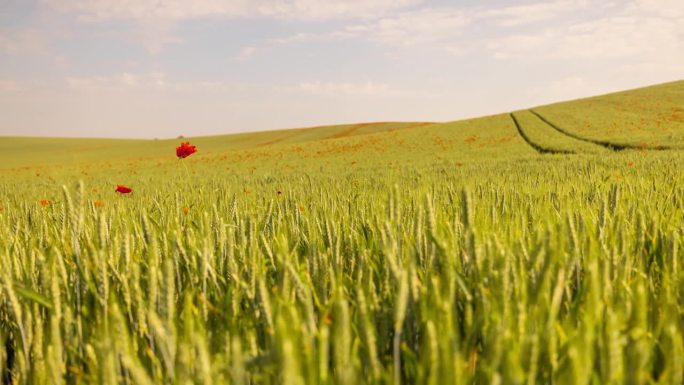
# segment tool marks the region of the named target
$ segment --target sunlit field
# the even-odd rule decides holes
[[[464,121],[361,124],[171,140],[137,140],[0,138],[0,371],[4,384],[399,384],[679,384],[684,382],[684,172],[684,81],[649,88]],[[182,141],[196,146],[197,152],[176,156]]]

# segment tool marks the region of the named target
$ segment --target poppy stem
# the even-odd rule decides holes
[[[181,163],[182,163],[185,170],[186,175],[187,179],[185,180],[189,180],[190,179],[190,175],[188,167],[184,159],[180,159]]]

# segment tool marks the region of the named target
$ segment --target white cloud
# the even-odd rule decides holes
[[[577,75],[572,76],[561,77],[528,87],[520,88],[517,92],[517,108],[529,108],[530,106],[541,105],[562,101],[580,98],[607,93],[616,90],[615,85],[610,85],[604,82]]]
[[[597,82],[578,76],[572,76],[553,81],[547,86],[541,88],[540,90],[546,98],[558,99],[579,98],[602,93],[610,91],[607,89],[597,85]]]
[[[343,29],[325,34],[312,34],[303,32],[287,37],[273,40],[278,43],[299,43],[326,40],[335,40],[357,38],[393,46],[431,45],[437,47],[443,47],[442,51],[463,56],[475,44],[471,41],[481,39],[481,36],[465,36],[483,26],[495,31],[515,28],[534,22],[563,17],[568,14],[586,9],[589,5],[588,0],[557,0],[550,2],[543,2],[494,8],[481,6],[469,7],[460,7],[420,8],[403,11],[398,11],[382,17],[368,18],[347,26]],[[611,7],[609,2],[600,7]]]
[[[138,39],[148,52],[156,54],[160,52],[165,46],[184,43],[184,39],[173,35],[173,25],[170,23],[161,21],[159,22],[150,22],[140,25],[134,32]]]
[[[269,43],[280,44],[303,44],[317,42],[325,42],[332,41],[355,38],[359,38],[359,33],[346,30],[340,30],[328,33],[297,33],[293,35],[275,38],[269,40]]]
[[[406,12],[395,16],[381,18],[374,21],[347,27],[344,35],[351,37],[363,37],[375,42],[386,43],[394,45],[410,45],[432,43],[452,39],[457,36],[471,23],[471,19],[467,13],[457,9],[427,9],[411,12]]]
[[[142,75],[125,72],[112,76],[80,77],[68,77],[66,80],[68,87],[74,90],[90,92],[108,90],[118,90],[132,88],[150,87],[162,88],[167,85],[165,73],[152,73]]]
[[[602,2],[603,12],[582,17],[577,21],[558,19],[554,22],[545,24],[539,29],[532,33],[524,29],[516,28],[515,23],[511,23],[495,36],[489,39],[483,47],[493,57],[499,59],[517,58],[523,60],[589,60],[593,61],[620,60],[642,68],[651,68],[655,71],[671,63],[684,63],[684,0],[624,0],[619,2]],[[558,12],[569,12],[575,5],[581,16],[587,4],[582,0],[576,1],[559,1],[547,6],[541,4],[525,6],[541,9],[538,15],[543,15],[552,9]],[[488,11],[490,15],[505,14],[516,7],[508,7],[509,11],[497,10]],[[679,64],[679,76],[684,75],[684,64]]]
[[[133,91],[137,92],[148,91],[166,92],[181,91],[191,91],[198,90],[205,91],[227,89],[228,85],[222,82],[206,81],[178,82],[168,78],[167,74],[160,72],[140,73],[124,72],[118,74],[107,76],[81,77],[67,77],[65,80],[69,89],[80,92],[92,93],[105,92],[126,92]]]
[[[572,26],[563,31],[559,43],[554,51],[555,56],[592,58],[601,57],[612,57],[617,58],[651,54],[660,55],[670,49],[682,48],[684,53],[684,25],[661,18],[655,17],[645,17],[637,15],[626,15],[618,17],[606,18]]]
[[[490,19],[496,21],[498,25],[506,27],[518,26],[535,22],[556,18],[564,14],[578,11],[590,6],[589,1],[585,0],[557,0],[559,1],[542,2],[491,9],[483,9],[476,12],[475,17],[482,20]]]
[[[11,93],[16,92],[23,91],[25,88],[15,81],[11,80],[8,80],[0,79],[0,92],[5,93]]]
[[[301,32],[293,35],[269,40],[273,44],[299,44],[356,39],[364,40],[377,44],[398,47],[439,45],[444,52],[457,55],[462,55],[467,51],[465,47],[470,44],[454,43],[460,36],[473,22],[472,15],[465,11],[457,9],[431,9],[427,8],[408,12],[400,12],[389,16],[359,20],[338,30],[325,33],[311,33]]]
[[[357,100],[361,98],[378,100],[382,99],[395,101],[400,100],[426,101],[437,100],[440,96],[433,92],[423,90],[399,88],[389,84],[373,81],[356,82],[334,81],[323,81],[317,80],[315,81],[304,82],[292,87],[276,87],[275,91],[284,91],[287,93],[292,93],[307,94],[327,98],[346,98],[346,100]]]
[[[522,33],[491,39],[485,46],[494,56],[500,58],[530,56],[537,58],[576,59],[587,59],[596,60],[602,58],[612,59],[629,58],[640,60],[647,58],[660,60],[666,57],[673,57],[684,59],[684,23],[672,19],[634,12],[632,7],[618,14],[579,23],[546,28],[534,34]]]
[[[441,51],[451,55],[461,56],[471,53],[483,52],[500,59],[524,56],[539,58],[623,58],[644,55],[663,56],[666,52],[674,50],[684,53],[684,0],[622,0],[597,3],[587,0],[556,0],[548,2],[540,1],[534,3],[496,7],[486,7],[481,5],[470,7],[421,8],[397,12],[386,16],[358,21],[339,30],[322,34],[302,32],[291,36],[272,40],[277,43],[303,43],[326,40],[359,39],[395,47],[419,46]],[[532,23],[537,23],[533,32],[526,26]]]
[[[328,82],[315,81],[302,83],[297,87],[302,91],[317,95],[329,96],[350,95],[379,96],[386,95],[391,92],[387,84],[376,83],[368,81],[363,83],[341,82]]]
[[[12,55],[42,55],[48,53],[47,45],[45,37],[42,34],[35,30],[26,28],[18,28],[20,29],[9,30],[5,29],[0,31],[0,52]]]
[[[257,48],[255,47],[250,46],[244,48],[240,51],[238,55],[237,60],[242,62],[247,61],[252,58],[253,55],[257,52]]]
[[[322,20],[338,18],[367,18],[380,16],[389,12],[419,3],[421,0],[263,0],[253,2],[259,4],[258,9],[259,13],[266,16],[271,16],[279,18],[307,20]]]
[[[393,11],[417,4],[423,0],[191,0],[43,0],[50,8],[66,14],[74,14],[83,22],[97,23],[113,20],[130,20],[137,24],[135,33],[143,45],[150,53],[158,53],[165,45],[181,43],[182,39],[174,36],[174,28],[177,23],[190,20],[207,19],[264,18],[313,22],[319,22],[335,19],[365,19],[379,17]]]
[[[554,36],[547,33],[535,34],[521,34],[492,39],[484,45],[485,48],[493,52],[496,58],[508,58],[509,56],[523,54],[527,55],[533,52],[544,52],[544,50],[548,48],[546,45]]]
[[[684,3],[679,0],[635,0],[633,4],[630,6],[631,10],[639,12],[644,12],[665,18],[675,19],[684,17]]]
[[[408,97],[429,97],[430,95],[394,89],[387,84],[370,81],[362,82],[335,82],[312,81],[300,83],[294,90],[318,96],[335,97],[347,96],[385,98]]]
[[[361,18],[377,16],[418,3],[421,0],[196,0],[192,1],[182,0],[44,0],[52,7],[66,13],[74,13],[80,16],[82,20],[97,21],[116,19],[155,20],[175,21],[202,18],[268,17],[284,19],[305,20],[312,20],[316,21],[343,18]]]
[[[165,1],[145,0],[44,0],[49,6],[64,13],[77,14],[82,21],[97,22],[115,19],[154,20],[174,21],[202,17],[218,16],[223,17],[237,16],[243,13],[248,1],[234,1],[226,2],[209,0],[195,1],[169,0]]]
[[[615,68],[610,77],[613,90],[644,86],[684,78],[684,63],[684,58],[680,53],[679,58],[663,61],[659,59],[644,58],[643,60],[635,61],[631,61]]]

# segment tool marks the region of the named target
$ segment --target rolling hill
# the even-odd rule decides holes
[[[179,161],[173,152],[180,140],[139,140],[3,138],[0,142],[0,375],[4,383],[247,384],[386,384],[390,383],[461,384],[679,384],[684,380],[684,268],[684,181],[680,113],[684,81],[464,121],[354,124],[187,139],[199,148],[197,153]],[[131,188],[115,192],[119,183]]]
[[[507,115],[498,115],[466,120],[440,123],[418,122],[382,122],[315,127],[217,136],[188,138],[201,149],[199,157],[210,162],[224,160],[238,163],[247,160],[258,166],[285,162],[294,167],[313,159],[329,162],[420,162],[439,160],[459,162],[486,159],[530,157],[537,153],[594,153],[626,147],[636,149],[663,149],[684,147],[684,81],[534,108]],[[168,159],[169,148],[177,144],[179,139],[157,140],[129,140],[2,137],[0,141],[0,151],[6,155],[0,167],[6,169],[35,166],[40,167],[59,165]]]

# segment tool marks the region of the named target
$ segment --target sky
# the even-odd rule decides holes
[[[448,121],[509,111],[548,103],[684,79],[684,1],[678,0],[295,0],[0,0],[0,136],[31,136],[167,138],[346,123],[382,121]]]

